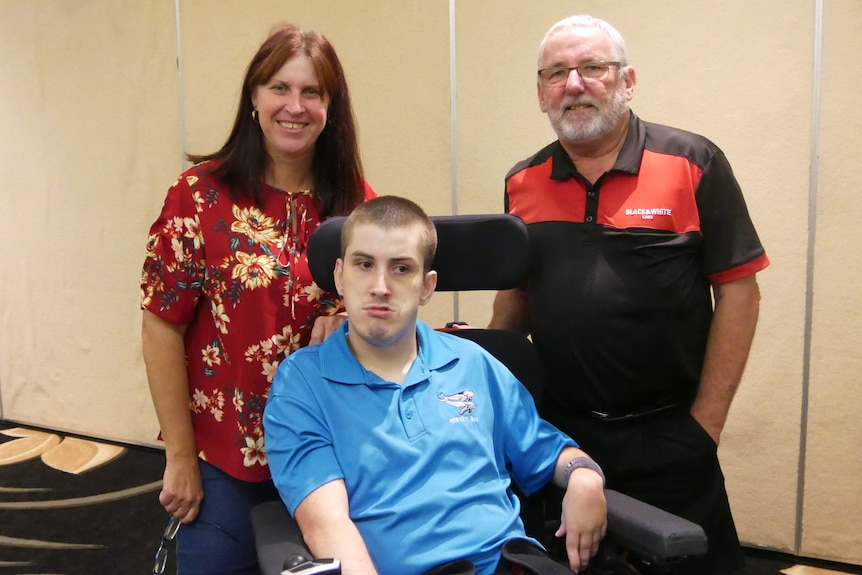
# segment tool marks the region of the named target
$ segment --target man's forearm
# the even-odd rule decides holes
[[[343,481],[337,480],[323,485],[311,493],[297,508],[295,516],[306,544],[315,558],[336,558],[341,560],[342,575],[377,575],[376,569],[361,535],[349,516],[349,509],[346,491]]]
[[[604,476],[600,469],[582,450],[572,447],[567,447],[562,450],[556,462],[553,479],[556,484],[566,489],[562,504],[561,524],[554,536],[566,538],[566,547],[570,568],[576,572],[585,568],[598,549],[599,544],[607,530],[607,509],[604,494]]]
[[[314,557],[327,558],[336,558],[341,560],[342,575],[378,575],[363,540],[353,523],[348,521],[348,523],[329,524],[328,528],[310,531],[307,536],[303,530],[306,543]]]
[[[526,291],[517,288],[498,292],[493,303],[493,316],[487,328],[492,329],[506,329],[518,331],[525,334],[529,334],[529,309]]]
[[[758,318],[760,295],[755,275],[743,279],[714,286],[716,301],[699,388],[691,412],[695,418],[718,444],[732,401],[741,379],[752,343]]]
[[[573,447],[566,447],[560,453],[556,462],[552,479],[554,484],[564,489],[568,488],[571,475],[574,471],[575,467],[570,466],[570,462],[583,458],[591,461],[591,459],[583,450]],[[591,471],[601,477],[602,483],[604,483],[604,476],[601,472]],[[576,468],[581,468],[581,465]]]

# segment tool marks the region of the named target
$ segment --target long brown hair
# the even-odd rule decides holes
[[[327,123],[317,140],[312,167],[314,182],[313,192],[322,204],[322,217],[347,214],[364,199],[364,177],[358,149],[355,123],[346,80],[341,64],[332,45],[321,33],[302,29],[294,25],[284,24],[275,28],[259,49],[249,64],[244,77],[237,114],[229,137],[221,149],[214,153],[205,155],[186,155],[194,163],[210,160],[221,160],[213,174],[224,183],[235,198],[251,197],[258,206],[262,205],[261,188],[267,165],[267,155],[260,126],[252,117],[252,93],[258,86],[266,84],[287,61],[301,53],[312,62],[325,95],[329,100]]]

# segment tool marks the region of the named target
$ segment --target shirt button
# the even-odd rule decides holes
[[[588,194],[589,197],[594,197],[596,196],[596,192],[595,191],[592,191],[588,192]]]
[[[593,222],[593,216],[587,216],[585,219],[586,222],[589,223]]]
[[[408,411],[407,413],[406,411],[406,417],[408,420],[412,419],[413,415],[413,413],[412,411]]]

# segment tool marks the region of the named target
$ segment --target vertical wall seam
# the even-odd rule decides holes
[[[458,144],[457,131],[457,83],[456,50],[455,7],[455,0],[449,0],[449,57],[450,79],[450,160],[451,214],[458,215],[458,192],[457,159]],[[457,291],[453,293],[453,321],[459,321],[459,295]]]
[[[184,67],[182,45],[180,6],[181,0],[175,0],[175,25],[177,56],[177,69],[179,116],[181,154],[180,163],[183,171],[187,168],[186,151],[187,139],[183,73]]]
[[[808,233],[805,311],[803,362],[797,493],[795,548],[796,555],[802,555],[806,461],[807,451],[807,434],[811,369],[811,356],[814,290],[814,275],[819,167],[821,112],[823,25],[823,0],[816,0],[815,5],[811,126],[809,180]]]

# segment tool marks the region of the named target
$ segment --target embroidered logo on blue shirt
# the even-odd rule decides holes
[[[459,416],[462,416],[468,413],[472,413],[477,407],[473,400],[474,392],[471,390],[465,390],[448,396],[441,392],[438,396],[439,400],[460,409]]]

